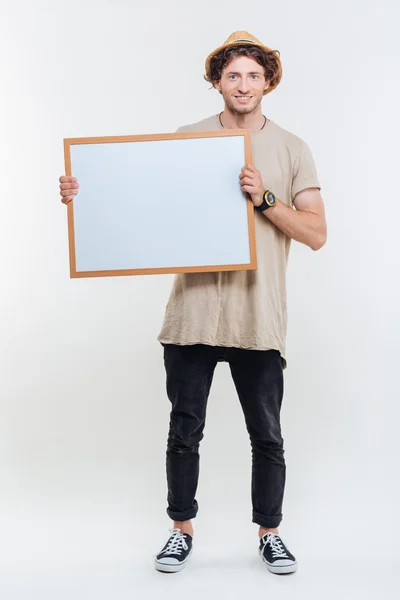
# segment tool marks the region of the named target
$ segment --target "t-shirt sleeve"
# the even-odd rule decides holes
[[[306,143],[303,141],[301,146],[294,162],[293,168],[292,185],[292,202],[297,194],[302,190],[313,187],[321,189],[314,160],[310,150]]]

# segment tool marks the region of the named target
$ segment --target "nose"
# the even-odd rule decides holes
[[[248,82],[244,79],[242,79],[239,86],[238,91],[239,93],[243,95],[247,95],[250,91],[250,88]]]

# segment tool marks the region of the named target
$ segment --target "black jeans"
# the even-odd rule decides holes
[[[219,361],[228,362],[244,415],[252,449],[252,521],[266,528],[277,528],[282,519],[282,509],[286,472],[280,424],[280,413],[283,395],[283,371],[281,355],[277,350],[259,351],[201,345],[183,346],[164,344],[164,360],[166,371],[168,396],[172,406],[166,458],[168,493],[168,504],[167,513],[172,520],[183,521],[194,518],[198,510],[198,504],[195,498],[199,474],[199,444],[202,439],[205,422],[207,402],[215,368]]]

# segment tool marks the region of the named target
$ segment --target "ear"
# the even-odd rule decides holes
[[[266,90],[270,87],[270,83],[268,79],[265,83],[264,90],[264,91]]]
[[[221,87],[220,80],[216,81],[213,81],[213,85],[215,89],[217,89],[221,94]]]

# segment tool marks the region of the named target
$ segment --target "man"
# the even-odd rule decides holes
[[[175,279],[159,340],[163,344],[168,396],[172,406],[167,451],[168,514],[174,523],[170,538],[155,559],[155,569],[168,572],[180,571],[186,564],[192,549],[193,529],[191,521],[199,511],[196,496],[199,473],[199,444],[203,436],[207,402],[215,367],[220,360],[228,362],[244,414],[252,448],[252,520],[259,525],[259,555],[272,573],[289,573],[297,570],[297,562],[279,536],[286,472],[280,422],[280,413],[283,395],[283,370],[286,366],[285,349],[286,325],[286,268],[291,239],[304,243],[314,250],[320,249],[326,242],[326,226],[323,201],[312,155],[303,141],[262,115],[261,106],[262,97],[274,90],[281,80],[282,70],[279,53],[270,49],[248,32],[240,31],[232,34],[225,43],[207,56],[205,77],[224,98],[224,110],[219,114],[178,130],[187,132],[229,129],[249,129],[252,133],[252,152],[254,164],[246,165],[238,175],[243,192],[249,195],[255,207],[255,218],[258,266],[256,271],[180,274]],[[62,201],[68,203],[79,190],[79,183],[71,177],[60,177]]]

